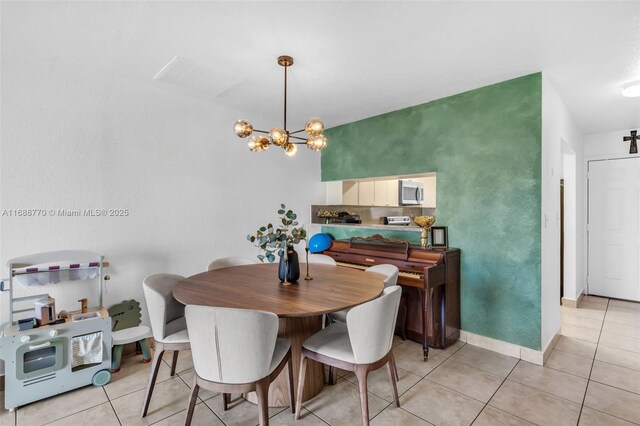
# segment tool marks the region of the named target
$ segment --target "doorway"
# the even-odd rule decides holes
[[[587,282],[589,294],[631,300],[640,302],[640,157],[618,159],[588,161],[588,216],[587,221],[588,243],[588,271]]]
[[[565,245],[564,236],[564,200],[564,179],[561,179],[560,182],[560,301],[564,296],[564,243]]]

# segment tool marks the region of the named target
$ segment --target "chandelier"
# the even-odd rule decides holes
[[[278,57],[277,63],[284,68],[284,124],[282,128],[275,127],[268,131],[254,129],[252,124],[246,120],[240,119],[234,125],[234,133],[241,138],[250,137],[247,144],[251,152],[258,152],[267,150],[271,144],[283,148],[287,156],[294,156],[297,150],[297,145],[305,144],[308,148],[314,151],[322,151],[327,145],[327,139],[322,133],[324,129],[324,125],[322,121],[314,117],[310,118],[303,129],[292,131],[287,130],[287,68],[293,65],[293,58],[287,55]],[[298,135],[303,132],[309,136],[305,138]],[[259,133],[264,135],[251,135],[254,133]]]

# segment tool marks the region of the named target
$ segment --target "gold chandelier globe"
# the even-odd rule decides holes
[[[305,125],[304,129],[293,131],[287,130],[287,69],[293,65],[293,58],[287,55],[278,57],[278,64],[284,67],[284,124],[282,128],[278,127],[274,127],[269,131],[255,129],[251,123],[243,119],[238,120],[234,124],[234,133],[241,138],[249,138],[247,145],[251,152],[259,152],[267,150],[271,144],[283,148],[287,156],[294,156],[297,151],[297,145],[306,145],[311,151],[321,151],[325,149],[327,145],[327,137],[322,133],[324,130],[324,125],[322,121],[315,117],[311,117]],[[300,137],[301,132],[307,133],[308,137]],[[260,133],[266,136],[254,135],[254,133]]]

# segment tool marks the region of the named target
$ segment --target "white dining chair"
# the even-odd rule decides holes
[[[186,317],[191,343],[195,375],[187,411],[185,425],[190,426],[200,387],[224,394],[256,392],[259,410],[259,425],[269,425],[268,407],[268,397],[269,387],[287,364],[291,411],[294,411],[295,404],[290,344],[288,340],[277,338],[279,323],[277,315],[269,312],[250,310],[191,305],[186,306]]]
[[[322,264],[336,266],[336,261],[331,257],[326,255],[318,254],[309,254],[308,259],[308,263],[311,264]],[[305,263],[306,261],[305,256],[299,256],[301,260],[300,259],[301,263]]]
[[[363,425],[369,425],[367,374],[387,364],[396,407],[400,407],[396,384],[398,379],[392,349],[393,334],[402,290],[399,286],[392,286],[384,289],[382,296],[353,308],[347,314],[346,323],[334,323],[304,341],[302,346],[295,418],[299,420],[301,412],[301,401],[304,384],[307,361],[309,359],[334,367],[354,372],[358,381]]]
[[[210,271],[223,268],[235,266],[252,265],[258,263],[252,260],[241,257],[222,257],[224,258],[219,258],[212,261],[208,266],[207,270]]]
[[[365,272],[373,273],[377,273],[385,276],[384,283],[384,288],[397,285],[399,270],[395,265],[387,264],[379,264],[367,268]],[[338,311],[327,314],[327,318],[329,323],[340,322],[345,323],[348,309]]]
[[[166,350],[173,350],[173,357],[171,367],[171,376],[175,375],[175,373],[179,350],[190,350],[190,343],[184,313],[185,307],[173,297],[172,292],[174,288],[185,277],[178,275],[161,273],[146,277],[143,281],[143,288],[154,340],[154,354],[150,376],[143,403],[142,418],[147,415],[148,410],[163,355]]]

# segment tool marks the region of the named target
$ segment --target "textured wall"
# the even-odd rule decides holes
[[[264,223],[276,220],[280,202],[297,211],[302,223],[309,223],[309,206],[325,200],[320,175],[320,155],[301,149],[293,160],[275,148],[260,154],[249,153],[245,142],[232,135],[231,125],[242,113],[170,92],[97,73],[87,68],[56,65],[34,58],[29,49],[21,57],[2,56],[2,142],[0,153],[1,209],[47,209],[128,208],[128,217],[0,217],[2,276],[6,276],[5,262],[10,258],[35,252],[64,249],[85,249],[104,254],[112,264],[105,302],[107,306],[133,297],[144,304],[141,284],[144,277],[154,273],[167,272],[189,275],[204,271],[213,258],[232,255],[254,258],[258,250],[246,241],[246,235]],[[77,309],[77,299],[89,295],[91,305],[96,301],[86,282],[75,282],[34,289],[51,293],[56,299],[58,309]],[[6,300],[0,300],[0,324],[7,320]],[[22,42],[18,32],[15,37],[3,37],[3,46]],[[33,289],[20,289],[21,296],[29,292]],[[286,185],[277,184],[290,176]],[[24,27],[24,20],[14,23]]]
[[[448,225],[450,245],[462,249],[462,328],[467,331],[536,349],[541,347],[541,254],[540,250],[541,228],[541,74],[538,73],[330,129],[326,133],[331,143],[322,156],[322,181],[430,172],[437,172],[437,225]]]

